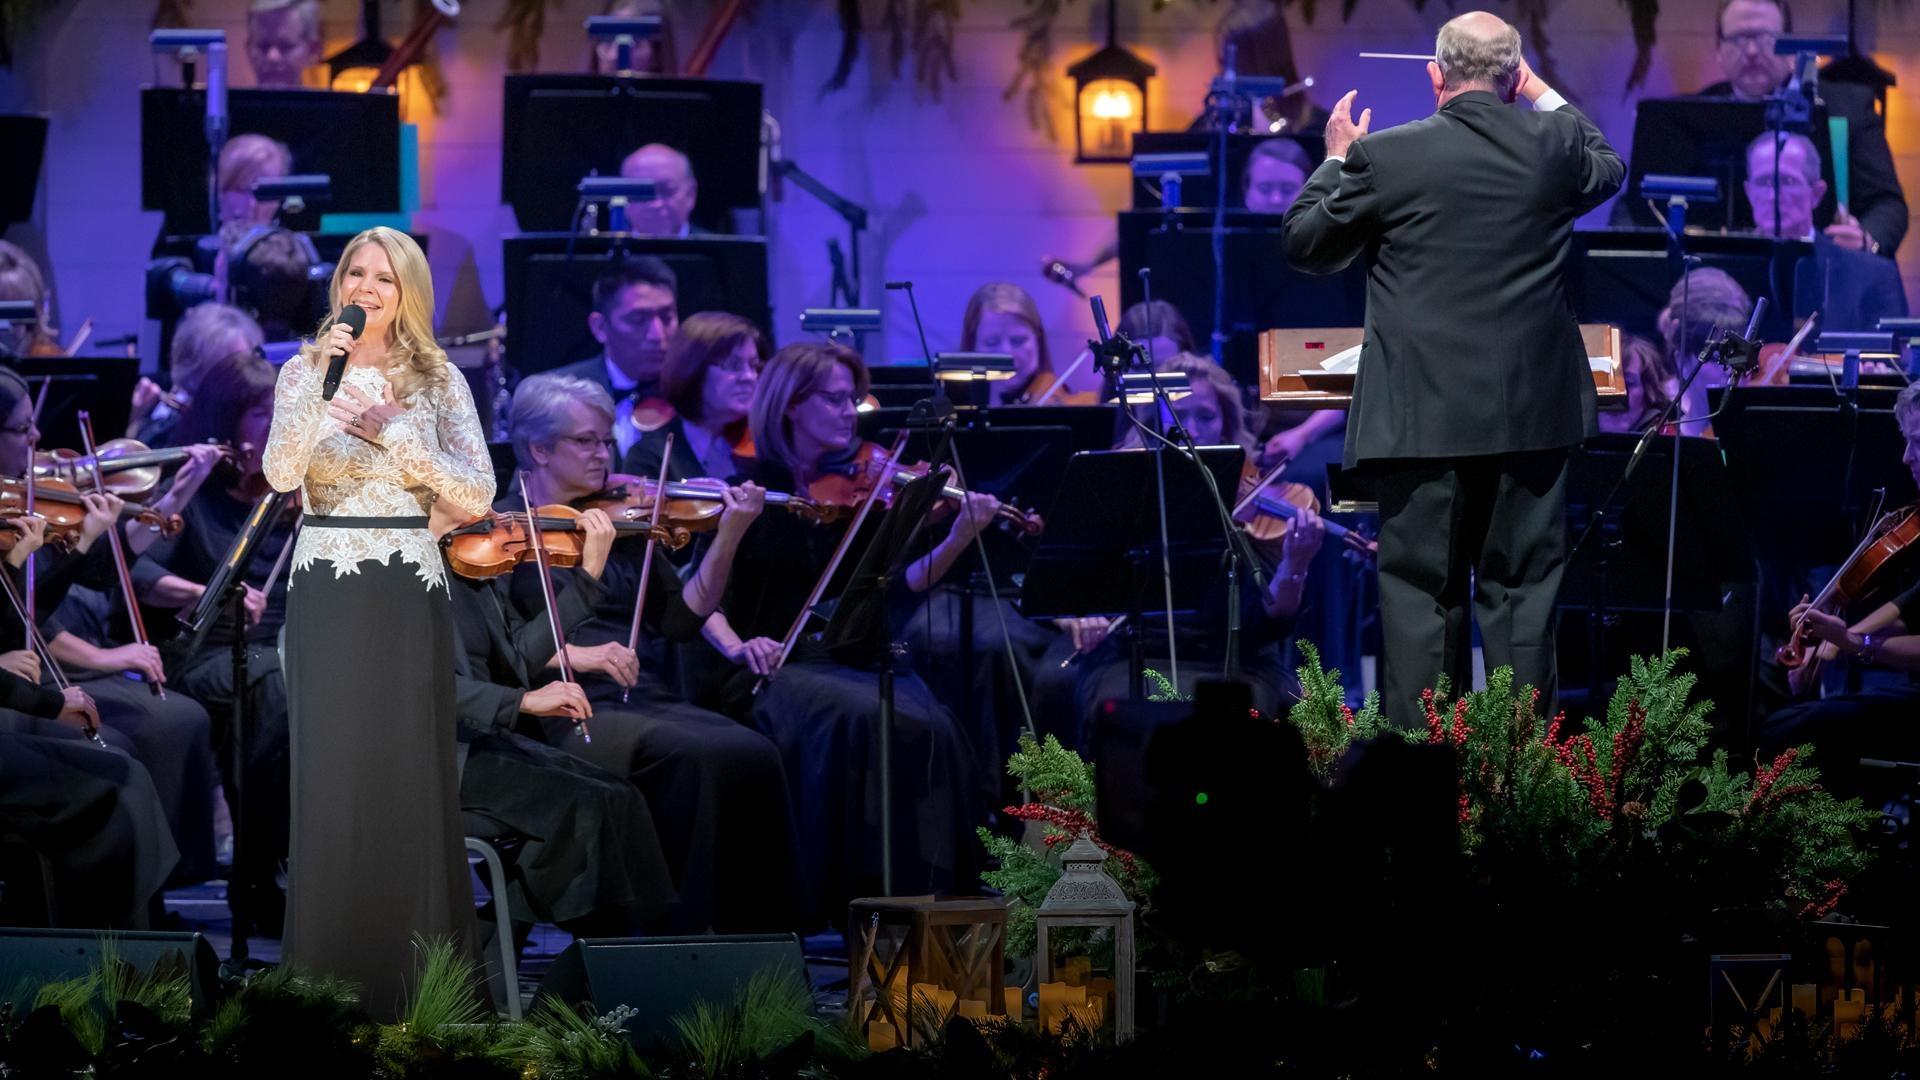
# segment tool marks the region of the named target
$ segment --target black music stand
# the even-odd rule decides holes
[[[1659,228],[1576,229],[1572,238],[1572,256],[1567,263],[1567,287],[1582,323],[1609,323],[1625,331],[1658,340],[1657,316],[1666,305],[1677,276],[1670,260],[1668,232]],[[1758,331],[1763,340],[1783,341],[1793,336],[1798,267],[1814,255],[1814,244],[1800,240],[1780,240],[1754,235],[1689,234],[1685,238],[1687,254],[1699,259],[1701,265],[1727,272],[1751,298],[1767,297],[1770,301]]]
[[[894,896],[893,861],[892,741],[896,710],[894,685],[896,656],[888,595],[912,559],[924,554],[916,545],[948,474],[938,466],[941,454],[934,459],[935,469],[896,492],[892,505],[881,518],[839,594],[820,641],[830,657],[851,667],[879,670],[879,709],[876,728],[880,780],[881,870],[883,895]]]
[[[1675,440],[1661,435],[1650,443],[1637,468],[1602,512],[1602,505],[1619,485],[1640,437],[1627,433],[1597,435],[1574,449],[1569,465],[1566,512],[1570,537],[1579,537],[1598,511],[1602,513],[1592,540],[1574,552],[1566,567],[1557,607],[1586,615],[1590,649],[1589,690],[1593,703],[1603,702],[1609,621],[1620,612],[1663,612],[1665,605],[1665,579]],[[1754,558],[1717,444],[1711,438],[1681,438],[1678,531],[1675,547],[1675,612],[1709,612],[1721,609],[1724,584],[1754,580]]]
[[[1019,605],[1028,618],[1107,617],[1127,616],[1131,631],[1132,697],[1144,698],[1143,618],[1167,615],[1166,582],[1172,585],[1172,614],[1192,613],[1206,606],[1209,592],[1223,571],[1227,540],[1220,531],[1219,514],[1203,482],[1185,482],[1179,473],[1194,466],[1180,454],[1167,452],[1166,518],[1171,578],[1163,577],[1155,451],[1135,449],[1084,452],[1074,455],[1047,520],[1047,528],[1029,564]],[[1200,458],[1222,492],[1235,490],[1246,453],[1240,447],[1200,447]]]
[[[249,849],[244,776],[246,761],[244,752],[245,730],[249,707],[245,597],[246,573],[263,539],[271,532],[290,493],[273,491],[257,503],[196,604],[177,616],[190,636],[183,657],[196,653],[224,610],[234,621],[232,656],[234,682],[230,736],[233,802],[230,808],[235,846],[229,881],[229,907],[232,918],[232,947],[230,959],[236,965],[244,965],[249,957],[248,937],[253,928],[250,886],[255,883],[242,876],[252,870],[246,858]]]
[[[1742,183],[1747,174],[1747,148],[1754,139],[1769,130],[1769,102],[1698,96],[1641,99],[1637,104],[1628,182],[1613,219],[1618,224],[1660,225],[1659,216],[1636,196],[1642,178],[1648,174],[1713,177],[1721,182],[1723,199],[1718,203],[1700,206],[1691,211],[1689,224],[1708,231],[1753,228],[1753,216]],[[1815,210],[1815,223],[1823,226],[1832,220],[1836,204],[1833,170],[1827,146],[1827,109],[1820,105],[1813,110],[1810,135],[1820,153],[1822,177],[1829,189]]]
[[[122,356],[30,357],[11,358],[5,362],[28,382],[37,396],[40,381],[53,380],[36,424],[43,433],[42,446],[78,444],[76,413],[85,408],[94,417],[96,429],[111,438],[125,431],[130,412],[131,395],[140,375],[138,358]]]

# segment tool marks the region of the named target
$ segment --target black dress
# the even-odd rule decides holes
[[[554,655],[553,638],[546,619],[520,619],[501,579],[474,580],[453,576],[450,580],[458,642],[456,669],[464,760],[461,771],[462,810],[498,825],[498,836],[515,837],[511,900],[515,916],[531,915],[583,935],[625,935],[667,912],[676,898],[672,881],[646,799],[625,777],[514,731],[540,732],[538,719],[519,712],[523,697],[535,685],[528,672]],[[599,587],[582,574],[578,586],[558,593],[563,625],[569,627],[590,613],[586,593]]]
[[[667,642],[695,642],[702,622],[683,603],[680,576],[665,559],[656,558],[649,581],[637,684],[626,692],[604,676],[581,675],[581,684],[593,703],[592,742],[581,739],[570,720],[539,720],[547,742],[634,782],[646,796],[678,897],[673,908],[657,927],[676,932],[790,929],[803,922],[795,839],[781,754],[765,736],[722,715],[688,703],[663,679]],[[600,586],[584,587],[587,576],[579,570],[555,570],[562,596],[579,588],[593,603],[593,616],[568,635],[572,643],[587,646],[628,640],[644,545],[625,540],[615,545]],[[522,566],[511,582],[516,610],[521,618],[545,620],[536,572]]]
[[[879,672],[838,662],[815,642],[804,642],[760,694],[733,696],[759,729],[779,748],[794,797],[794,812],[815,915],[840,922],[850,899],[880,893],[879,761],[876,756]],[[952,713],[911,670],[901,670],[895,681],[896,722],[893,739],[894,890],[901,895],[973,889],[980,855],[972,829],[983,820],[978,758]],[[832,554],[845,526],[817,526],[785,514],[765,514],[749,529],[736,560],[725,609],[740,636],[782,639]],[[771,490],[794,490],[792,476],[764,460],[755,479]],[[901,626],[917,599],[900,585],[888,606],[893,627]]]
[[[405,987],[418,961],[415,939],[450,939],[471,953],[475,933],[471,890],[460,826],[455,748],[454,635],[443,561],[427,528],[427,512],[436,499],[449,501],[464,516],[477,516],[492,500],[495,479],[465,379],[447,368],[443,384],[411,395],[374,444],[341,432],[319,399],[320,367],[304,356],[286,362],[277,385],[273,428],[265,458],[266,477],[279,490],[301,487],[307,514],[296,545],[288,588],[285,670],[291,734],[291,845],[284,955],[289,963],[360,983],[364,1008],[381,1020],[399,1016]],[[352,367],[344,382],[378,401],[385,379],[370,368]]]

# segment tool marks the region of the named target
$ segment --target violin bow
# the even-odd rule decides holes
[[[135,643],[145,646],[150,644],[135,592],[121,535],[121,528],[117,517],[107,532]],[[88,458],[96,491],[104,495],[107,491],[99,465],[98,455],[89,412],[81,409],[76,414],[85,453]],[[165,690],[159,681],[148,682],[152,694],[162,701],[166,700]]]
[[[26,644],[38,657],[57,688],[64,692],[71,684],[63,669],[52,653],[50,647],[34,621],[28,617],[28,609],[10,577],[0,571],[0,592],[4,593],[10,607],[25,627]],[[99,734],[97,725],[90,723],[84,728],[85,736],[102,749],[108,748]]]
[[[666,434],[656,486],[655,496],[649,520],[649,530],[646,536],[639,583],[631,621],[628,643],[629,650],[637,653],[644,609],[656,547],[652,532],[658,528],[667,491],[667,477],[674,441],[673,432],[669,430]],[[627,703],[630,691],[630,687],[622,689],[621,704]]]
[[[563,681],[571,683],[576,681],[572,667],[567,655],[567,647],[562,625],[558,617],[556,600],[539,520],[529,496],[524,473],[518,478],[526,515],[529,542],[533,548],[544,605],[555,644],[557,664]],[[576,724],[584,741],[591,743],[590,731],[585,717],[576,718]]]
[[[881,466],[886,472],[876,479],[859,505],[847,530],[783,640],[776,671],[786,663],[828,586],[878,499],[882,486],[891,484],[898,458],[904,449],[910,431],[903,428]],[[755,685],[754,693],[759,693],[768,683],[770,676],[762,676]]]
[[[1233,508],[1233,514],[1237,516],[1249,506],[1253,504],[1260,494],[1274,483],[1280,476],[1290,462],[1283,459],[1262,476],[1253,487]]]

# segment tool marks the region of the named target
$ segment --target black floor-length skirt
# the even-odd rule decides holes
[[[459,822],[452,622],[446,588],[428,588],[416,568],[394,555],[385,564],[363,561],[343,576],[325,559],[293,573],[289,582],[285,668],[290,713],[291,765],[290,869],[283,956],[301,968],[352,980],[362,987],[362,1003],[377,1020],[397,1017],[417,966],[415,939],[450,938],[470,953],[475,943],[473,900]]]

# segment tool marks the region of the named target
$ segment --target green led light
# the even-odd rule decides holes
[[[1201,791],[1194,796],[1195,805],[1204,806],[1209,802],[1209,797],[1208,793]]]

